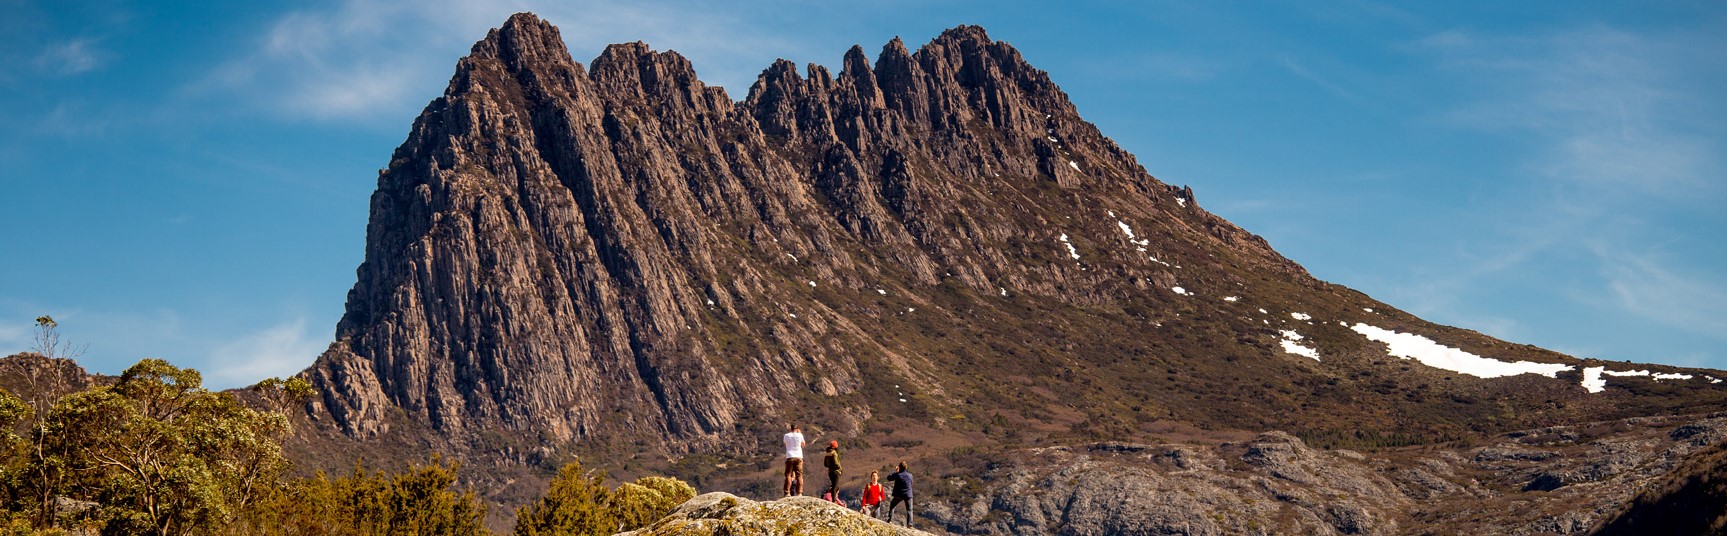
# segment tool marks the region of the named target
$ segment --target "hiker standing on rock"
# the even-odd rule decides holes
[[[842,473],[839,455],[837,440],[830,442],[826,450],[823,463],[830,481],[830,486],[827,496],[833,502],[843,504],[839,496],[839,479]]]
[[[892,498],[888,510],[888,522],[891,524],[895,510],[903,503],[905,507],[905,527],[912,528],[913,492],[913,475],[907,471],[907,464],[902,460],[898,465],[898,471],[889,475],[888,480],[893,483]]]
[[[783,436],[786,454],[784,484],[784,496],[801,495],[803,491],[803,457],[802,450],[805,444],[804,438],[798,426],[793,424],[790,431]]]
[[[879,471],[871,471],[870,476],[870,483],[863,489],[860,505],[860,513],[873,517],[879,517],[879,505],[885,498],[885,493],[883,488],[879,482]]]

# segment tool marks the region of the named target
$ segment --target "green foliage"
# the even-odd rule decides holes
[[[105,532],[175,534],[191,534],[199,528],[230,522],[234,514],[256,498],[261,486],[274,482],[287,467],[279,442],[289,429],[284,415],[250,409],[230,395],[201,388],[201,377],[195,370],[178,368],[158,359],[146,359],[126,370],[116,384],[69,395],[55,403],[41,438],[46,450],[45,469],[64,473],[67,487],[57,493],[71,499],[93,501],[101,506],[93,514],[105,522]]]
[[[0,535],[33,533],[28,513],[21,510],[27,499],[23,492],[24,484],[29,475],[29,446],[25,437],[17,433],[16,427],[30,418],[33,412],[27,403],[0,388],[0,504],[8,505],[0,511]]]
[[[541,500],[518,510],[518,518],[514,533],[518,536],[557,535],[607,535],[643,527],[663,517],[678,505],[695,496],[695,488],[677,479],[651,476],[639,478],[635,482],[622,484],[614,490],[607,490],[604,472],[584,472],[578,461],[562,466]]]
[[[320,472],[316,477],[287,483],[253,509],[247,517],[228,529],[238,534],[392,535],[399,534],[479,535],[490,534],[483,526],[487,508],[472,492],[453,490],[458,466],[436,459],[392,475],[382,470],[374,472],[357,465],[350,476],[332,479]]]
[[[26,402],[3,389],[0,389],[0,452],[10,453],[10,447],[23,439],[14,430],[15,425],[31,417],[32,411]]]
[[[622,484],[613,492],[609,502],[610,507],[625,530],[631,530],[645,526],[663,517],[678,505],[695,496],[695,489],[688,484],[673,478],[649,476],[638,479],[633,483]]]
[[[617,533],[618,519],[606,506],[611,495],[605,484],[606,475],[602,472],[584,473],[578,460],[559,468],[557,476],[552,480],[545,495],[537,502],[520,508],[514,532],[517,536],[560,535],[596,535]]]
[[[315,390],[309,381],[299,377],[291,377],[285,380],[277,377],[270,377],[253,386],[251,390],[257,393],[279,410],[283,410],[290,404],[303,401],[315,394]]]
[[[288,465],[280,445],[290,428],[284,409],[314,394],[311,384],[300,378],[266,379],[252,389],[270,410],[253,409],[230,394],[205,390],[198,371],[175,367],[160,359],[145,359],[123,372],[116,382],[59,397],[47,396],[33,405],[0,389],[0,536],[15,534],[330,534],[363,535],[409,534],[484,535],[485,506],[473,493],[453,491],[458,466],[436,460],[395,474],[356,467],[352,476],[283,480]],[[46,316],[37,323],[46,329],[56,325]]]
[[[146,359],[126,370],[115,383],[53,398],[50,389],[35,407],[0,391],[0,450],[6,454],[0,470],[0,528],[6,533],[51,532],[68,527],[113,534],[205,534],[236,519],[259,495],[275,485],[288,466],[279,444],[288,431],[288,421],[281,413],[250,409],[230,394],[206,390],[197,371],[175,367],[160,359]],[[52,318],[38,318],[38,327],[55,328]]]

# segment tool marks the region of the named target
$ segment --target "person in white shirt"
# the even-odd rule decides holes
[[[798,426],[794,424],[789,432],[783,436],[786,456],[784,484],[784,496],[801,495],[803,491],[803,459],[802,449],[805,444],[804,437]]]

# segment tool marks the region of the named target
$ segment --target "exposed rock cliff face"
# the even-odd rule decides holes
[[[894,455],[924,455],[961,445],[1008,448],[1139,438],[1163,422],[1191,423],[1207,429],[1284,430],[1334,446],[1422,444],[1541,426],[1718,408],[1727,403],[1721,372],[1641,366],[1658,375],[1601,377],[1601,364],[1425,322],[1346,288],[1318,281],[1256,236],[1200,208],[1191,189],[1161,183],[1077,112],[1065,93],[1010,46],[969,25],[951,29],[913,52],[895,38],[872,59],[858,46],[845,53],[838,72],[780,61],[765,70],[741,101],[701,82],[686,58],[639,43],[611,45],[587,66],[573,61],[554,26],[523,13],[487,35],[459,62],[445,94],[428,105],[378,178],[362,265],[334,343],[306,373],[323,395],[306,408],[320,441],[300,450],[382,457],[435,450],[490,467],[544,467],[571,454],[668,466],[696,453],[731,468],[754,466],[788,421],[807,423],[868,450],[887,431],[917,430],[943,441]],[[1306,508],[1301,527],[1392,527],[1397,493],[1353,511]],[[1317,478],[1316,486],[1342,485],[1305,468],[1289,436],[1266,436],[1257,455],[1271,479]],[[1435,347],[1536,372],[1520,374],[1459,373],[1452,361],[1410,359]],[[1362,490],[1385,489],[1388,476],[1358,475]],[[497,495],[525,488],[496,472]],[[1548,480],[1562,484],[1585,476],[1561,471]],[[1028,502],[1017,511],[1053,513]]]
[[[48,403],[66,394],[85,390],[97,385],[113,383],[113,377],[89,373],[72,359],[47,357],[33,352],[25,352],[0,358],[0,388],[21,399],[35,403]]]
[[[588,69],[571,61],[554,27],[523,14],[488,36],[461,63],[446,95],[430,104],[379,180],[364,263],[333,347],[310,372],[326,394],[322,405],[348,433],[365,437],[387,431],[394,408],[447,432],[492,425],[544,431],[555,441],[621,428],[694,439],[730,431],[743,419],[774,415],[811,392],[830,397],[853,395],[863,380],[857,365],[869,362],[927,393],[944,390],[920,349],[886,340],[853,318],[912,313],[930,291],[1000,297],[1002,293],[1075,305],[1109,304],[1172,274],[1116,236],[1079,237],[1083,227],[1106,228],[1114,222],[1071,223],[1073,213],[1106,205],[1138,224],[1157,250],[1228,247],[1237,260],[1305,277],[1257,238],[1178,200],[1192,194],[1159,184],[1079,116],[1049,78],[974,26],[953,29],[914,55],[895,39],[871,67],[860,48],[849,51],[838,77],[815,65],[804,78],[786,61],[767,69],[742,103],[699,81],[686,59],[635,43],[608,47]],[[1086,248],[1089,258],[1080,263],[1062,255],[1064,242]],[[853,419],[868,418],[868,405],[850,402]]]
[[[532,431],[532,445],[677,437],[670,452],[737,444],[738,436],[807,418],[850,432],[885,414],[925,418],[984,411],[1064,427],[1083,421],[1132,427],[1134,422],[1167,417],[1256,428],[1299,423],[1346,427],[1304,415],[1354,414],[1347,427],[1411,427],[1409,417],[1380,409],[1414,405],[1459,416],[1414,419],[1414,429],[1440,435],[1459,431],[1467,418],[1499,412],[1505,424],[1624,405],[1612,395],[1587,397],[1574,377],[1489,380],[1396,363],[1378,345],[1340,326],[1360,321],[1427,334],[1499,359],[1568,362],[1564,357],[1433,325],[1312,277],[1254,235],[1200,209],[1191,190],[1161,183],[1083,118],[1048,75],[1028,65],[1012,47],[966,25],[911,52],[896,38],[872,62],[855,46],[835,74],[812,64],[803,75],[787,61],[765,70],[742,102],[703,84],[688,61],[639,43],[609,46],[589,67],[571,61],[556,28],[528,14],[517,15],[474,47],[395,153],[373,196],[365,259],[332,348],[308,372],[325,396],[311,409],[354,438],[386,434],[394,423],[425,423],[442,436],[474,438],[481,429]],[[1025,386],[1057,392],[1083,413],[1069,422],[1031,415],[1050,401],[1027,399]],[[1510,396],[1572,403],[1506,413],[1472,403]],[[1324,360],[1281,352],[1279,329],[1301,330]],[[1391,404],[1362,411],[1361,398]]]

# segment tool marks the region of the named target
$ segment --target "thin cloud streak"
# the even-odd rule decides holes
[[[1542,151],[1528,162],[1530,170],[1553,180],[1610,188],[1633,186],[1643,193],[1672,196],[1687,195],[1710,184],[1708,171],[1720,168],[1720,161],[1700,138],[1718,138],[1720,132],[1697,132],[1685,125],[1696,107],[1707,105],[1709,97],[1685,91],[1688,62],[1674,61],[1674,55],[1694,54],[1695,47],[1722,45],[1720,38],[1680,35],[1652,38],[1600,26],[1541,38],[1492,38],[1454,31],[1435,34],[1417,45],[1438,55],[1443,69],[1478,82],[1478,100],[1442,113],[1439,122],[1461,128],[1530,133],[1545,141]]]
[[[35,59],[37,67],[47,72],[63,76],[74,75],[94,70],[103,66],[108,55],[105,51],[99,49],[93,39],[81,38],[49,46]]]
[[[207,357],[205,374],[212,388],[231,388],[249,385],[268,377],[286,377],[297,373],[310,365],[329,343],[328,337],[307,333],[307,319],[302,317],[247,334],[213,348]]]
[[[1316,73],[1292,56],[1285,54],[1278,57],[1278,65],[1287,71],[1341,98],[1352,100],[1356,98],[1355,94],[1346,88],[1326,77]]]
[[[31,326],[20,323],[9,323],[0,326],[0,356],[9,355],[29,350],[32,342],[31,335]]]
[[[1610,249],[1606,244],[1596,248],[1608,286],[1620,306],[1645,318],[1721,340],[1727,340],[1727,290],[1701,274],[1683,273],[1657,259],[1653,253],[1638,254]]]
[[[146,357],[162,358],[178,366],[198,369],[204,376],[207,388],[220,389],[244,387],[270,376],[286,377],[297,373],[312,363],[332,340],[322,329],[309,329],[313,323],[306,315],[297,315],[251,331],[229,330],[207,317],[186,318],[177,310],[125,311],[52,310],[26,302],[0,300],[0,312],[6,321],[0,324],[0,357],[30,350],[34,344],[34,316],[50,313],[60,323],[62,340],[84,350],[77,361],[94,373],[114,374]]]
[[[575,60],[584,63],[609,43],[642,39],[660,51],[676,49],[696,52],[693,62],[705,80],[738,94],[768,62],[742,69],[736,60],[767,50],[786,50],[785,42],[754,32],[734,15],[704,4],[672,8],[654,3],[643,4],[531,2],[475,2],[441,1],[402,4],[365,0],[348,0],[331,9],[295,11],[279,17],[250,49],[212,69],[204,78],[185,89],[189,95],[230,94],[242,99],[262,98],[253,108],[277,110],[287,118],[340,122],[369,122],[411,114],[425,103],[413,95],[434,96],[467,46],[516,11],[533,11],[560,27]]]
[[[1695,73],[1694,65],[1711,65],[1694,52],[1725,44],[1720,37],[1680,33],[1643,35],[1600,26],[1543,36],[1506,38],[1455,31],[1434,34],[1412,48],[1435,56],[1442,71],[1463,82],[1473,97],[1432,117],[1439,126],[1504,135],[1528,147],[1505,175],[1533,194],[1509,216],[1495,215],[1496,254],[1472,260],[1467,268],[1418,286],[1424,307],[1457,317],[1458,293],[1497,274],[1538,270],[1539,263],[1588,262],[1601,278],[1544,284],[1571,286],[1560,291],[1583,305],[1626,313],[1664,326],[1721,339],[1727,328],[1727,282],[1707,268],[1709,252],[1685,251],[1657,258],[1652,246],[1675,234],[1674,214],[1706,214],[1723,200],[1719,178],[1727,173],[1720,156],[1727,147],[1719,125],[1699,127],[1691,122],[1699,107],[1716,106],[1698,81],[1727,73],[1719,66]]]

